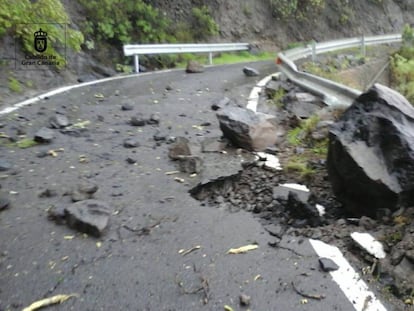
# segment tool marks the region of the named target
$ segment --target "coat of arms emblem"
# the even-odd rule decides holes
[[[41,27],[39,30],[39,31],[34,32],[34,47],[36,51],[41,53],[45,51],[47,48],[47,32],[42,31]]]

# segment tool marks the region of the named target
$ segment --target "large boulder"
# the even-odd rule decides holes
[[[331,126],[329,137],[329,149],[327,163],[328,172],[335,194],[348,210],[358,215],[376,216],[379,209],[395,210],[403,206],[409,206],[414,204],[414,108],[405,98],[398,93],[384,86],[377,84],[367,92],[358,97],[335,124]]]
[[[241,148],[253,151],[260,151],[264,150],[268,147],[275,145],[279,138],[280,134],[280,130],[276,123],[275,117],[273,116],[261,113],[256,113],[251,110],[237,107],[228,107],[216,113],[222,131],[225,138],[229,139],[232,144]]]

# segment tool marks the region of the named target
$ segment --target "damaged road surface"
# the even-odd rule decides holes
[[[180,71],[145,75],[80,88],[55,96],[1,117],[0,163],[4,164],[0,174],[1,202],[6,202],[0,214],[0,310],[21,310],[37,301],[51,297],[58,301],[63,297],[61,305],[49,308],[59,310],[239,310],[355,310],[353,303],[349,301],[329,273],[321,269],[319,259],[308,239],[281,233],[279,237],[269,234],[260,220],[247,210],[231,211],[227,209],[212,208],[188,194],[199,182],[237,173],[242,169],[243,154],[231,154],[221,151],[208,153],[204,162],[194,161],[181,167],[178,163],[188,159],[183,157],[173,162],[168,155],[170,146],[180,136],[198,145],[207,139],[219,138],[221,134],[215,114],[210,107],[226,97],[243,106],[251,89],[261,77],[247,77],[242,72],[243,65],[205,68],[204,73],[193,75]],[[265,75],[274,70],[272,62],[248,64]]]

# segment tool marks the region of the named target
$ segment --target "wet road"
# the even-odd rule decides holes
[[[221,135],[211,104],[226,96],[244,104],[251,89],[261,77],[246,78],[242,72],[243,64],[208,68],[204,73],[189,75],[181,71],[141,76],[80,88],[51,97],[0,118],[5,133],[13,133],[17,128],[24,129],[30,138],[57,111],[65,114],[74,123],[90,121],[82,135],[75,137],[56,132],[56,137],[51,144],[22,149],[2,144],[0,148],[1,158],[13,164],[12,170],[2,173],[1,187],[11,198],[13,207],[0,213],[0,310],[20,310],[34,301],[58,294],[77,294],[77,296],[49,310],[223,310],[226,305],[238,310],[355,310],[329,274],[319,270],[318,257],[306,239],[286,236],[278,248],[269,246],[274,240],[252,214],[242,211],[235,213],[203,205],[188,195],[188,190],[200,180],[210,177],[213,171],[224,173],[236,169],[238,157],[222,154],[212,166],[199,176],[164,174],[176,170],[175,164],[167,158],[168,144],[157,145],[152,136],[161,133],[171,137],[186,136],[195,146],[206,137],[217,137]],[[47,210],[52,206],[66,206],[70,204],[70,196],[64,195],[84,179],[100,186],[94,197],[108,203],[112,209],[109,229],[102,238],[89,237],[47,219]],[[133,127],[128,124],[130,116],[139,112],[147,116],[154,113],[162,120],[158,126]],[[228,249],[257,242],[259,248],[245,254],[227,255]],[[273,61],[249,64],[261,71],[262,77],[274,71]],[[132,137],[140,142],[139,148],[129,149],[123,147],[123,139]],[[47,188],[56,190],[57,196],[41,199],[38,194]],[[251,297],[250,307],[239,306],[239,297],[242,293]],[[41,152],[60,149],[55,156],[37,157]],[[134,104],[134,111],[121,111],[122,103]],[[309,295],[323,295],[324,299],[314,299],[298,294],[298,290]],[[132,229],[146,228],[146,234],[135,233]],[[127,157],[136,158],[137,164],[127,164]],[[187,254],[180,252],[197,246],[195,250]],[[184,178],[184,183],[176,182],[175,177]],[[204,122],[211,122],[210,126],[199,127]]]

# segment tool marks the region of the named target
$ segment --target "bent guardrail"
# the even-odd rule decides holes
[[[138,73],[139,71],[139,55],[164,54],[191,53],[209,53],[209,64],[212,64],[212,53],[217,52],[238,51],[249,50],[250,48],[249,43],[215,43],[213,44],[148,44],[126,45],[123,46],[124,54],[126,56],[134,56],[134,60],[135,72]]]
[[[361,91],[357,90],[321,77],[304,72],[299,71],[294,61],[311,56],[314,61],[318,54],[349,48],[360,47],[363,54],[365,54],[365,46],[370,45],[387,44],[392,43],[401,42],[402,38],[401,34],[392,34],[390,35],[385,35],[337,40],[320,43],[313,43],[301,48],[296,48],[282,52],[278,54],[277,64],[279,65],[280,71],[284,73],[292,82],[306,89],[311,92],[321,96],[327,105],[335,105],[339,102],[344,105],[350,105],[356,97],[360,95]]]

